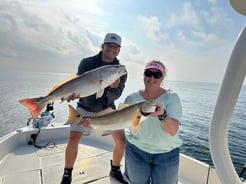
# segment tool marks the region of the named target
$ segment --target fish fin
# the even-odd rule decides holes
[[[39,115],[42,110],[45,106],[47,104],[43,103],[41,104],[40,102],[40,104],[36,102],[41,98],[32,98],[30,99],[25,99],[19,100],[20,103],[27,107],[30,112],[33,119],[36,119]]]
[[[96,94],[96,98],[100,98],[103,94],[104,93],[104,89],[100,89]]]
[[[141,113],[142,112],[138,111],[135,117],[132,121],[132,126],[135,127],[139,126],[141,119],[142,115],[141,117]]]
[[[129,104],[120,103],[118,106],[118,108],[119,110],[125,108],[129,106]]]
[[[141,114],[138,115],[134,118],[132,122],[132,126],[135,127],[139,126],[141,118]]]
[[[72,123],[70,122],[66,121],[68,122],[66,122],[62,125],[70,125]]]
[[[81,76],[79,75],[74,75],[76,74],[72,75],[71,75],[66,78],[53,87],[49,93],[50,94],[58,88],[66,83],[79,77]]]
[[[105,136],[110,135],[112,131],[110,130],[105,130],[97,128],[96,130],[95,128],[95,132],[97,137],[101,136]]]
[[[114,112],[115,110],[111,108],[108,108],[104,110],[99,112],[92,115],[92,117],[96,117],[108,114]]]
[[[79,115],[80,117],[80,115],[72,105],[68,104],[69,110],[69,114],[67,122],[64,124],[71,124],[75,122],[78,117]]]
[[[137,114],[137,116],[133,119],[132,124],[132,130],[135,135],[137,132],[138,132],[141,120],[141,113],[140,110]]]

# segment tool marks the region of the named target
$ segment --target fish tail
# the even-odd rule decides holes
[[[39,99],[40,98],[32,98],[30,99],[25,99],[19,100],[20,103],[27,107],[30,112],[33,119],[36,119],[39,115],[42,110],[46,104],[44,103],[37,103]]]
[[[68,104],[69,110],[69,114],[68,119],[66,123],[67,124],[71,124],[76,121],[76,120],[79,115],[79,114],[74,108],[74,107]]]

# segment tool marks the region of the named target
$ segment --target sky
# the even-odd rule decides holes
[[[246,17],[236,12],[230,5],[229,0],[127,0],[121,1],[107,0],[16,0],[0,0],[0,70],[7,70],[14,71],[18,70],[51,72],[72,74],[77,72],[78,65],[82,58],[97,54],[100,50],[105,34],[113,31],[122,37],[122,46],[118,58],[122,64],[126,65],[129,74],[129,78],[142,77],[144,66],[148,61],[153,59],[162,61],[167,66],[167,80],[211,82],[220,83],[223,78],[230,56],[239,34],[246,22]]]

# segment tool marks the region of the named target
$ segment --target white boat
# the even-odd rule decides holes
[[[64,156],[69,130],[68,126],[61,126],[61,122],[57,124],[52,122],[47,125],[43,126],[40,120],[40,129],[34,128],[32,123],[26,127],[17,130],[0,138],[0,184],[58,184],[60,181],[63,173],[64,165]],[[113,142],[111,136],[98,137],[97,138],[93,131],[90,136],[83,137],[79,149],[79,154],[73,172],[73,184],[89,183],[96,184],[105,184],[109,183],[113,184],[117,184],[118,182],[109,177],[110,163],[110,159],[112,158]],[[203,184],[207,182],[216,184],[220,183],[217,175],[214,169],[209,167],[208,165],[185,155],[181,154],[180,158],[181,160],[179,176],[179,184]],[[43,118],[44,120],[50,117],[50,112],[45,112]],[[37,148],[34,144],[37,146],[45,146],[48,142],[49,145],[41,149]],[[122,161],[122,171],[124,171],[124,161]],[[37,140],[32,139],[35,135]],[[37,122],[33,124],[37,127]],[[43,124],[47,124],[45,120]]]
[[[21,128],[0,138],[0,184],[58,184],[60,181],[63,173],[65,156],[64,155],[69,133],[69,127],[56,123],[52,118],[52,113],[49,111],[43,113],[43,115],[39,120],[29,124],[28,126]],[[113,143],[111,136],[97,137],[93,130],[91,135],[83,137],[79,149],[79,154],[76,161],[73,173],[73,184],[118,184],[119,182],[109,177],[110,166],[109,161],[112,157]],[[179,184],[203,184],[207,183],[212,184],[221,184],[220,179],[217,174],[215,169],[204,163],[183,154],[180,155]],[[122,171],[124,171],[124,159],[122,162]]]
[[[68,138],[69,130],[68,126],[61,125],[61,122],[57,122],[53,119],[52,112],[48,110],[42,114],[38,120],[30,123],[26,126],[8,134],[0,138],[0,184],[59,184],[63,173],[65,150]],[[215,163],[215,168],[210,167],[209,165],[180,153],[179,184],[232,184],[243,183],[238,176],[232,164],[228,150],[227,133],[228,124],[246,73],[246,26],[244,28],[239,36],[230,59],[228,67],[222,85],[221,91],[219,95],[210,129],[210,145],[213,162]],[[112,157],[113,143],[111,136],[98,137],[92,132],[91,136],[86,136],[82,138],[79,148],[79,152],[73,173],[73,184],[91,183],[92,184],[117,184],[118,182],[109,177],[110,164],[109,162]],[[246,5],[245,0],[231,0],[231,4],[242,14],[246,14]],[[124,171],[124,159],[122,162],[122,171]],[[232,82],[233,84],[233,90],[229,90]],[[228,82],[228,77],[234,80]],[[231,107],[226,109],[229,103]]]

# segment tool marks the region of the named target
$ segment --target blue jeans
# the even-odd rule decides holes
[[[126,143],[125,162],[125,175],[131,184],[177,184],[178,182],[179,157],[179,147],[167,153],[151,154],[143,151],[127,141]]]

